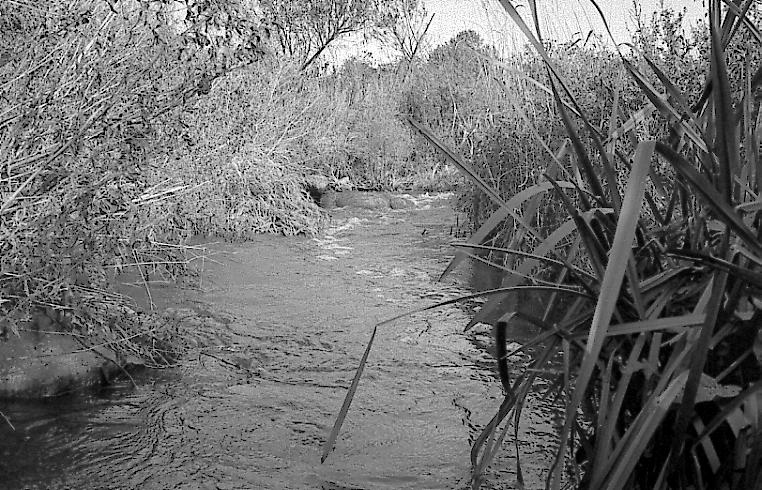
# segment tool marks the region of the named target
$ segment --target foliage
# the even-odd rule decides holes
[[[0,102],[0,315],[6,319],[1,328],[15,330],[39,310],[45,309],[63,326],[94,333],[90,319],[100,317],[86,298],[103,293],[110,272],[131,264],[154,263],[172,275],[181,263],[176,247],[165,245],[160,234],[164,202],[184,189],[176,183],[148,179],[146,169],[157,152],[155,135],[162,122],[183,110],[184,105],[209,89],[213,80],[233,67],[254,60],[260,55],[255,27],[246,19],[226,13],[231,32],[219,31],[220,12],[213,1],[190,3],[183,19],[174,19],[164,3],[132,0],[117,2],[80,0],[71,2],[4,3],[0,6],[5,50],[0,68],[0,84],[3,96]]]
[[[206,97],[199,99],[181,115],[179,122],[171,128],[183,128],[182,137],[187,143],[176,145],[168,155],[166,163],[160,170],[161,174],[182,183],[189,188],[184,198],[175,204],[172,214],[178,228],[194,234],[213,235],[239,240],[249,238],[258,233],[283,233],[287,235],[316,232],[322,220],[321,213],[306,191],[303,179],[307,173],[326,173],[323,161],[333,149],[331,143],[341,128],[342,107],[322,94],[316,83],[302,78],[298,69],[288,63],[266,60],[244,70],[238,70],[218,80]]]
[[[363,189],[411,189],[430,190],[451,188],[456,180],[457,175],[442,165],[432,152],[419,144],[403,119],[399,109],[407,98],[404,92],[409,82],[392,66],[371,67],[355,59],[347,61],[333,76],[324,78],[321,84],[325,95],[330,98],[337,109],[332,113],[337,123],[337,129],[322,147],[327,150],[320,153],[322,167],[332,180],[349,179],[355,187]]]
[[[716,487],[723,480],[748,489],[759,485],[759,430],[750,419],[746,443],[722,450],[736,452],[735,460],[710,470],[689,464],[696,440],[687,440],[686,430],[699,402],[723,392],[722,383],[736,386],[734,404],[741,407],[759,391],[760,366],[750,347],[758,335],[758,277],[737,272],[758,263],[762,248],[757,238],[755,211],[743,209],[756,201],[757,158],[753,150],[741,156],[740,147],[757,148],[754,92],[762,80],[746,74],[747,85],[737,111],[732,111],[732,96],[719,22],[711,24],[711,67],[704,67],[713,85],[693,112],[687,107],[687,97],[652,63],[653,72],[661,81],[669,97],[657,93],[636,65],[623,58],[624,66],[672,129],[655,141],[632,140],[629,151],[619,155],[610,150],[625,133],[612,126],[607,139],[599,133],[592,117],[583,112],[584,98],[574,96],[538,33],[531,33],[510,3],[503,5],[541,55],[549,72],[558,110],[574,145],[582,180],[573,184],[577,200],[575,205],[556,180],[547,176],[567,210],[575,245],[557,258],[564,262],[555,275],[558,289],[543,316],[520,311],[508,318],[529,320],[544,332],[535,340],[544,344],[530,371],[502,381],[507,388],[505,402],[474,448],[476,486],[493,453],[489,440],[502,440],[511,422],[500,428],[502,422],[520,414],[522,400],[532,388],[534,379],[561,348],[565,375],[557,391],[568,402],[557,461],[548,478],[552,489],[561,485],[566,451],[576,436],[583,440],[589,463],[580,483],[587,488],[644,488],[693,485]],[[578,301],[555,318],[552,304],[570,289],[588,292],[597,301]],[[559,94],[565,94],[594,144],[586,148]],[[674,168],[666,187],[653,177],[653,158]],[[613,164],[632,167],[625,193],[620,193]],[[538,257],[554,250],[542,241],[532,252]],[[657,203],[650,194],[654,188],[670,197]],[[531,271],[524,262],[512,270],[525,274]],[[674,414],[674,432],[663,425]],[[718,425],[730,414],[723,411],[715,418]],[[743,461],[741,474],[735,474],[735,461]],[[719,19],[719,6],[714,4],[710,13]],[[648,203],[649,213],[640,218],[642,205]],[[740,22],[731,15],[726,25]],[[577,254],[586,256],[584,261],[574,261]],[[619,119],[614,105],[612,121]],[[748,349],[733,348],[743,342]],[[592,166],[593,155],[601,165]],[[514,285],[513,277],[504,286]]]
[[[527,394],[549,383],[536,383],[542,377],[550,377],[551,392],[565,409],[556,461],[548,473],[548,487],[558,488],[567,483],[586,488],[760,488],[762,484],[762,431],[759,426],[762,288],[760,226],[759,97],[762,75],[757,57],[762,39],[753,15],[743,19],[750,0],[730,5],[723,13],[719,2],[710,2],[706,57],[701,59],[701,44],[681,57],[696,56],[700,71],[688,62],[684,74],[701,73],[676,83],[646,51],[640,61],[618,54],[625,79],[611,89],[610,104],[599,104],[600,97],[569,82],[578,61],[569,62],[564,53],[588,55],[583,52],[557,51],[542,39],[540,26],[533,32],[512,4],[500,2],[541,58],[558,123],[538,128],[525,119],[547,160],[539,169],[545,181],[523,185],[513,194],[505,193],[478,164],[476,151],[462,158],[444,135],[411,118],[413,126],[495,204],[493,213],[458,251],[446,274],[475,250],[492,250],[494,267],[507,272],[500,288],[482,293],[490,298],[470,324],[496,317],[496,356],[505,397],[494,417],[485,427],[472,448],[473,488],[478,488],[502,443],[519,421]],[[530,367],[512,374],[501,330],[514,323],[533,326],[538,335],[518,350],[535,349]],[[542,295],[544,310],[502,310],[503,298],[529,291]],[[538,229],[543,195],[552,195],[563,209],[558,225]],[[324,459],[334,443],[363,367],[362,363],[324,450]],[[508,218],[513,222],[506,246],[497,247],[484,242]],[[560,123],[569,139],[556,147],[548,144]],[[473,298],[469,296],[406,312],[402,316]],[[719,428],[734,426],[729,440],[716,437]],[[688,430],[706,413],[704,429]],[[710,463],[700,463],[712,450],[719,457]],[[635,104],[639,97],[643,105],[622,110],[622,105]],[[521,482],[521,455],[517,456],[517,473]],[[609,56],[603,66],[609,69],[616,58]],[[576,451],[581,469],[568,455]],[[748,40],[733,45],[736,36],[746,36]],[[635,86],[641,94],[625,92]]]
[[[390,46],[400,58],[400,68],[404,64],[407,69],[427,52],[429,51],[430,43],[427,37],[428,31],[434,18],[433,14],[429,16],[424,4],[421,0],[404,0],[396,4],[398,11],[395,16],[398,20],[386,30],[379,32],[378,36],[384,46]]]
[[[312,65],[328,47],[341,38],[354,33],[359,33],[366,29],[372,30],[381,30],[395,24],[398,16],[405,8],[409,2],[402,0],[392,2],[376,0],[365,2],[355,2],[351,0],[314,0],[299,2],[293,2],[285,0],[263,0],[262,5],[266,19],[274,26],[275,36],[281,52],[300,61],[303,69]]]
[[[287,61],[267,58],[261,17],[267,13],[247,0],[120,1],[80,0],[73,2],[3,3],[0,7],[3,47],[0,53],[0,189],[2,193],[0,233],[0,305],[4,329],[17,330],[42,310],[68,328],[90,330],[98,314],[90,315],[92,287],[106,295],[107,280],[114,272],[137,266],[141,273],[178,274],[187,259],[178,247],[188,236],[199,233],[241,239],[259,232],[312,233],[320,226],[323,216],[305,190],[305,176],[327,174],[335,183],[347,176],[362,186],[393,188],[410,185],[418,171],[428,180],[434,175],[412,163],[411,134],[399,119],[378,132],[372,113],[394,114],[397,101],[393,91],[379,83],[371,98],[351,101],[361,81],[357,79],[336,91],[342,77],[327,80],[309,75]],[[304,56],[315,57],[337,35],[390,22],[405,9],[404,5],[317,3],[306,5],[267,4],[294,15],[290,42],[304,42]],[[346,14],[325,39],[320,19],[335,8]]]

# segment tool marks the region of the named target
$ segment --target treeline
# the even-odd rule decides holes
[[[435,189],[452,188],[459,178],[453,167],[406,123],[409,117],[423,123],[470,164],[493,187],[506,197],[543,179],[548,163],[568,139],[554,102],[545,66],[529,48],[519,53],[500,53],[472,31],[463,31],[441,46],[418,51],[412,59],[400,54],[395,62],[374,66],[352,59],[323,77],[321,85],[331,98],[340,100],[347,111],[336,118],[347,122],[345,146],[335,146],[326,171],[338,177],[348,176],[355,185],[368,188],[402,188]],[[622,124],[648,104],[636,82],[626,73],[616,52],[602,47],[601,37],[592,36],[584,42],[548,43],[548,51],[568,82],[573,96],[597,128],[606,129],[613,124]],[[649,61],[669,72],[682,93],[700,94],[708,48],[707,26],[698,25],[685,31],[682,14],[667,10],[658,13],[635,34],[632,53],[646,53],[649,59],[633,55],[635,66],[646,67]],[[461,207],[469,213],[473,226],[481,223],[495,208],[477,188],[463,180],[458,188]],[[663,134],[666,124],[654,111],[643,111],[636,128],[641,139]],[[555,227],[553,202],[545,202],[547,222],[536,226]],[[741,64],[749,61],[739,55],[732,63],[734,76],[742,76]],[[659,79],[651,74],[647,82],[656,85]],[[566,160],[576,158],[571,150],[565,154]],[[428,17],[418,14],[421,26]],[[615,106],[618,112],[612,121],[611,111]],[[744,41],[735,40],[733,46],[741,46]]]

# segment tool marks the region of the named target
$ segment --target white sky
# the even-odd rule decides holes
[[[474,29],[488,42],[496,46],[513,46],[517,41],[523,46],[524,41],[497,0],[423,0],[429,14],[435,13],[435,17],[429,32],[432,40],[436,45],[445,42],[463,29]],[[605,30],[597,11],[589,0],[537,0],[541,25],[545,36],[559,40],[568,40],[574,38],[575,33],[581,33],[584,38],[591,29],[604,36]],[[636,26],[633,0],[598,0],[598,4],[604,12],[616,42],[629,42]],[[638,0],[644,21],[650,20],[652,14],[661,4],[674,10],[687,9],[686,23],[693,25],[699,19],[704,17],[706,10],[706,0]],[[530,13],[526,0],[513,1],[524,20],[530,21]]]

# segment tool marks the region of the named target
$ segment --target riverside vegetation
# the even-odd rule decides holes
[[[549,392],[567,412],[560,425],[557,457],[548,472],[547,487],[625,488],[761,488],[762,433],[759,429],[762,348],[758,266],[762,249],[759,228],[759,106],[762,75],[758,4],[752,1],[709,2],[708,27],[684,35],[680,17],[664,11],[640,37],[632,52],[605,52],[544,42],[535,2],[529,2],[533,23],[527,24],[510,1],[502,5],[542,62],[517,58],[511,63],[482,56],[486,71],[496,66],[495,81],[537,150],[522,179],[506,178],[523,158],[511,159],[497,141],[478,156],[473,147],[464,157],[414,114],[408,121],[468,179],[489,202],[481,225],[466,243],[454,244],[459,250],[444,275],[467,256],[484,261],[475,251],[487,251],[490,264],[506,272],[500,288],[482,293],[490,298],[466,327],[495,316],[496,355],[505,399],[472,448],[472,487],[479,488],[490,463],[514,428],[515,439],[524,401],[540,377],[551,379]],[[537,336],[515,352],[532,349],[533,362],[526,368],[512,374],[506,361],[504,329],[514,322],[536,329]],[[377,324],[322,456],[326,459],[337,437],[379,327],[387,327],[394,319]],[[530,292],[543,296],[544,312],[502,308],[504,297]],[[515,72],[517,63],[521,74],[548,97],[523,99],[504,75]],[[533,112],[538,102],[551,100],[547,110],[561,122],[556,125]],[[597,72],[590,87],[578,82],[591,65]],[[516,473],[521,487],[521,457],[517,444]],[[407,313],[414,314],[449,303],[453,300]]]
[[[136,354],[155,366],[171,364],[176,348],[170,326],[148,322],[108,288],[110,276],[125,270],[137,271],[148,289],[153,278],[176,278],[203,252],[185,243],[194,234],[241,240],[256,233],[315,233],[325,217],[305,188],[309,175],[325,175],[333,187],[434,190],[457,188],[459,207],[468,213],[473,233],[466,243],[456,243],[456,255],[445,275],[466,258],[488,262],[506,276],[468,326],[497,319],[495,337],[503,345],[502,327],[517,321],[537,332],[528,369],[510,373],[505,348],[496,348],[505,399],[472,447],[473,486],[478,488],[492,460],[520,421],[523,401],[541,376],[550,382],[549,395],[565,408],[556,461],[548,473],[548,485],[599,488],[762,487],[762,439],[758,431],[761,345],[759,335],[762,246],[760,239],[759,101],[762,82],[760,8],[754,0],[710,1],[707,22],[685,33],[681,14],[665,10],[640,27],[632,46],[611,50],[596,36],[562,45],[545,39],[534,1],[529,2],[533,23],[522,18],[511,1],[499,2],[528,40],[525,51],[504,56],[469,30],[433,50],[425,41],[431,18],[417,2],[305,2],[296,8],[288,2],[101,0],[0,4],[4,52],[0,52],[0,307],[3,331],[11,336],[42,311],[65,329]],[[320,65],[321,54],[342,35],[367,32],[397,54],[397,61],[375,67],[355,58],[336,68]],[[335,443],[372,345],[372,337],[325,448],[324,460]],[[530,293],[541,296],[545,311],[504,310],[505,296]],[[709,403],[716,409],[699,433],[686,430]],[[722,446],[714,435],[731,422],[740,429]],[[703,461],[711,448],[719,458]],[[515,462],[521,485],[521,455]]]

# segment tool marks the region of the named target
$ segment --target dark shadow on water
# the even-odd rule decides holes
[[[132,375],[133,379],[143,389],[137,389],[131,380],[120,378],[94,392],[64,396],[38,401],[0,401],[0,410],[9,421],[0,423],[0,474],[2,478],[1,488],[68,488],[79,480],[69,481],[69,474],[73,472],[90,473],[85,468],[92,465],[102,465],[109,452],[119,447],[119,440],[142,432],[146,423],[136,409],[148,386],[172,382],[173,376],[169,370],[159,372],[146,370]],[[100,444],[92,444],[93,440],[100,440]]]
[[[485,323],[493,324],[505,314],[511,312],[518,312],[540,319],[544,316],[553,294],[547,291],[537,291],[525,290],[506,295],[499,307],[495,309],[495,313],[486,318]],[[468,280],[471,289],[476,292],[484,291],[504,287],[503,280],[508,273],[495,267],[474,259],[468,261]],[[559,321],[562,317],[565,309],[571,298],[556,297],[555,302],[555,307],[547,313],[547,321],[552,322]],[[514,319],[512,324],[518,327],[530,327],[530,323],[520,319]]]

